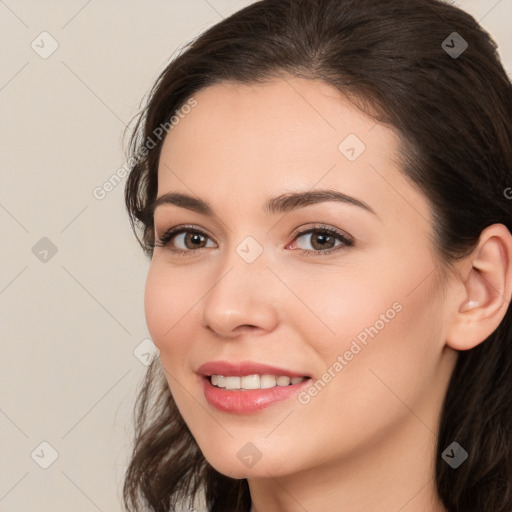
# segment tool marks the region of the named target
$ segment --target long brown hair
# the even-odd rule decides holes
[[[154,234],[153,217],[147,206],[156,197],[158,164],[163,137],[148,151],[143,146],[196,92],[217,82],[260,83],[285,73],[308,79],[320,79],[338,89],[378,121],[398,129],[403,143],[403,172],[427,196],[435,217],[436,248],[446,269],[474,247],[482,230],[492,223],[502,223],[512,232],[512,203],[505,192],[512,184],[512,86],[500,62],[495,42],[468,13],[439,0],[261,0],[246,7],[212,27],[182,49],[160,75],[133,130],[130,147],[132,163],[124,194],[132,228],[145,254],[153,255]],[[438,492],[448,512],[511,512],[512,504],[512,315],[510,307],[500,325],[485,341],[473,349],[460,352],[443,405],[437,444],[435,479]],[[204,493],[209,512],[247,512],[251,502],[247,481],[227,478],[208,464],[178,411],[157,358],[149,368],[134,411],[135,439],[133,453],[124,484],[124,504],[128,511],[168,512],[184,499],[192,508],[194,498]],[[454,471],[440,455],[455,440],[469,453],[468,459]]]

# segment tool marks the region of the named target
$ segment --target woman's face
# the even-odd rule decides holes
[[[397,133],[361,113],[333,88],[319,81],[292,78],[261,85],[220,84],[203,89],[193,97],[197,102],[169,133],[163,145],[158,172],[158,197],[175,192],[192,198],[180,205],[162,201],[153,214],[157,241],[171,228],[181,228],[164,247],[155,247],[146,283],[145,306],[148,329],[157,347],[170,389],[184,419],[208,461],[219,471],[234,478],[282,476],[376,452],[401,433],[422,432],[432,439],[438,412],[453,365],[445,347],[444,296],[431,239],[433,228],[426,198],[399,172]],[[327,190],[346,200],[334,200],[334,195],[313,195]],[[211,211],[194,207],[200,201],[208,204]],[[304,193],[303,200],[285,198]]]

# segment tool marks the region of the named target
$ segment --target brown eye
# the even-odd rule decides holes
[[[205,243],[209,238],[206,234],[196,229],[187,229],[182,226],[181,228],[173,228],[164,233],[154,245],[160,247],[174,246],[169,248],[172,252],[181,253],[189,252],[206,247]],[[178,247],[175,246],[179,243]]]
[[[300,252],[310,255],[323,255],[330,254],[344,248],[355,245],[353,241],[349,236],[334,228],[322,225],[298,232],[295,236],[294,241],[299,239],[308,237],[309,241],[305,243],[311,245],[312,250],[299,247]],[[159,237],[155,245],[159,247],[167,247],[172,253],[179,254],[193,253],[197,250],[212,246],[208,246],[207,242],[211,238],[203,232],[195,228],[188,229],[186,225],[172,228]]]
[[[182,243],[189,249],[193,249],[202,248],[205,241],[207,237],[204,236],[197,232],[183,232],[184,236],[182,239]],[[176,236],[173,238],[177,238]]]
[[[336,240],[334,236],[324,232],[315,231],[317,232],[311,232],[307,235],[301,235],[309,237],[309,242],[314,249],[321,250],[332,248],[335,246]]]
[[[344,248],[354,245],[353,240],[343,233],[333,228],[329,227],[320,226],[297,233],[293,241],[303,238],[307,240],[306,244],[313,248],[313,250],[308,249],[303,247],[299,247],[299,250],[304,253],[314,255],[318,255],[329,254],[338,250]],[[337,246],[335,242],[341,242],[337,244]]]

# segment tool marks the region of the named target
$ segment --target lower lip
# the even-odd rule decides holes
[[[277,386],[265,389],[243,390],[228,390],[214,386],[207,377],[202,377],[204,393],[205,397],[209,404],[220,410],[225,412],[242,414],[256,412],[278,402],[288,399],[299,393],[304,387],[310,385],[311,379],[309,378],[302,382],[297,384],[284,386]]]

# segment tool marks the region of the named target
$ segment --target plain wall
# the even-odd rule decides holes
[[[121,512],[121,486],[131,446],[132,427],[131,414],[136,392],[146,369],[144,340],[149,337],[144,314],[143,294],[148,263],[131,232],[123,200],[125,178],[100,199],[98,191],[126,162],[122,132],[171,55],[192,37],[252,1],[213,0],[161,1],[10,1],[0,2],[1,65],[0,70],[0,159],[0,227],[2,238],[0,274],[0,334],[2,338],[0,364],[0,512],[40,511]],[[474,15],[495,38],[509,75],[512,69],[512,0],[460,0],[456,4]],[[59,47],[48,56],[55,44]]]

